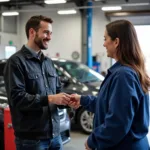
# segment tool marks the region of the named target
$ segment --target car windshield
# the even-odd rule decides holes
[[[85,82],[89,83],[87,82],[100,82],[104,80],[104,77],[95,71],[91,69],[87,66],[83,64],[69,61],[63,61],[59,60],[61,61],[54,61],[54,63],[58,65],[60,67],[61,67],[67,71],[72,77],[77,79],[78,81],[82,82],[86,83]]]

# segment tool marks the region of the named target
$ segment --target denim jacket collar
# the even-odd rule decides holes
[[[21,49],[22,50],[24,54],[27,59],[36,58],[38,59],[38,54],[35,53],[30,50],[24,45],[23,46]],[[46,59],[46,57],[42,52],[41,57],[44,59]]]
[[[120,62],[118,60],[114,65],[109,68],[108,71],[110,73],[112,73],[122,66]]]

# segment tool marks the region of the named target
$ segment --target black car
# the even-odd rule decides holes
[[[104,78],[102,75],[91,69],[87,66],[81,63],[80,63],[73,61],[62,59],[52,58],[54,65],[63,85],[63,91],[66,93],[71,94],[75,93],[83,95],[92,95],[97,96],[100,85],[104,79]],[[72,121],[79,126],[85,133],[91,133],[91,132],[93,128],[93,117],[94,117],[93,113],[86,111],[83,107],[79,107],[77,110],[73,110],[74,114]]]
[[[104,77],[100,74],[81,63],[64,59],[52,58],[55,67],[58,74],[63,85],[63,91],[66,93],[71,94],[75,93],[83,95],[92,95],[96,96],[98,93],[99,88],[101,83],[104,79]],[[76,124],[86,133],[91,133],[93,126],[93,113],[87,111],[82,107],[80,107],[76,110],[71,109],[70,113],[68,114],[73,114],[72,122]],[[0,66],[0,70],[2,71],[3,70],[6,63],[6,60],[1,60]],[[1,75],[2,73],[2,72],[0,72]]]

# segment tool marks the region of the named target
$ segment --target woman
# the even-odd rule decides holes
[[[108,73],[105,78],[100,88],[99,93],[97,97],[92,96],[88,96],[72,95],[72,102],[69,103],[76,108],[81,105],[87,110],[92,112],[95,114],[94,121],[94,127],[93,131],[88,138],[85,144],[86,150],[149,150],[149,146],[148,141],[146,136],[148,132],[149,120],[149,102],[148,91],[150,84],[150,80],[147,74],[145,69],[144,58],[141,50],[139,44],[134,26],[130,22],[126,20],[117,20],[106,25],[106,29],[104,37],[104,46],[107,51],[107,56],[115,59],[116,63],[108,69]],[[73,103],[73,97],[75,101]]]

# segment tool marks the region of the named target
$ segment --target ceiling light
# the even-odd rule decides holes
[[[9,0],[0,0],[0,2],[7,2],[11,0]]]
[[[120,5],[122,6],[146,6],[150,4],[148,3],[126,3],[124,4]]]
[[[102,10],[105,11],[112,11],[121,10],[123,8],[120,6],[114,6],[110,7],[102,7]]]
[[[47,4],[55,4],[66,3],[66,0],[45,0],[44,2]]]
[[[62,15],[75,14],[78,12],[75,10],[61,10],[57,12],[58,14]]]
[[[4,12],[3,11],[2,16],[16,16],[20,14],[17,12]]]

